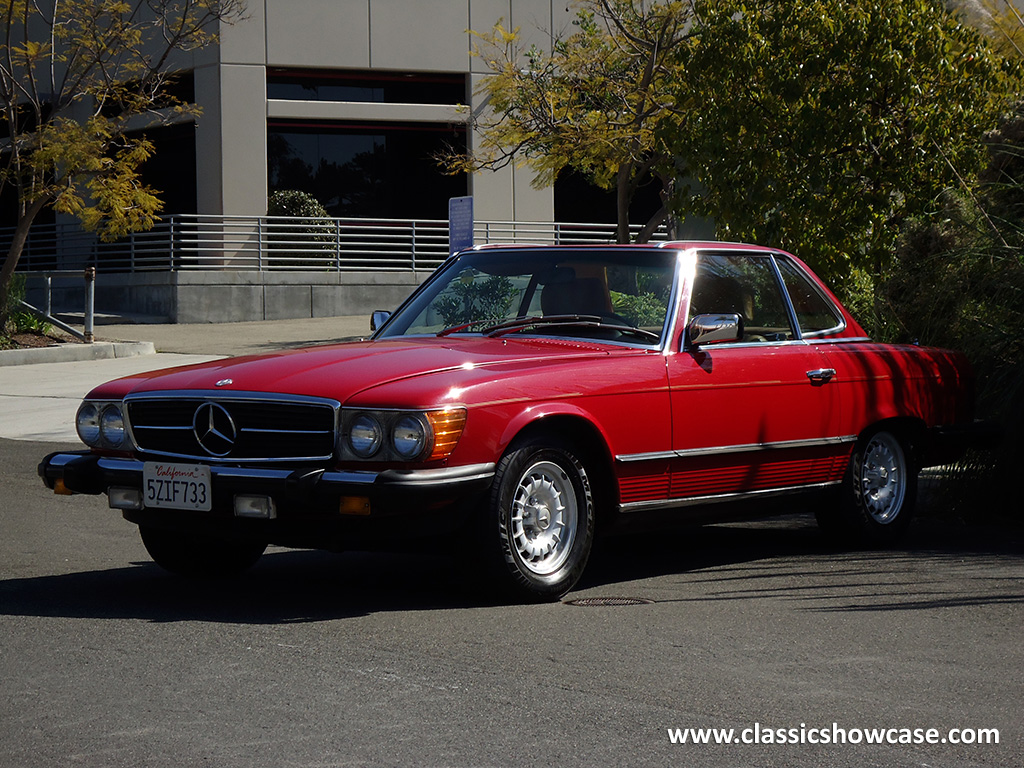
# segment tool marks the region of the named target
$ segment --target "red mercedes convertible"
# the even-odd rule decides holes
[[[964,358],[950,351],[874,343],[804,263],[777,249],[726,243],[676,242],[642,246],[478,247],[452,257],[393,314],[375,313],[370,339],[225,360],[118,379],[92,390],[77,413],[77,430],[89,450],[50,454],[39,467],[45,483],[57,493],[107,494],[111,506],[136,525],[153,560],[170,571],[195,576],[231,575],[254,564],[268,544],[341,550],[426,538],[436,550],[473,552],[480,569],[521,598],[557,599],[579,581],[596,535],[613,535],[639,521],[702,522],[810,508],[834,534],[877,544],[892,542],[907,526],[914,506],[918,470],[948,460],[972,431],[972,380]]]

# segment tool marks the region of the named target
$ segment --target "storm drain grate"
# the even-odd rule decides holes
[[[655,601],[646,598],[624,597],[595,597],[591,598],[582,598],[566,601],[566,604],[579,607],[627,606],[653,604]]]

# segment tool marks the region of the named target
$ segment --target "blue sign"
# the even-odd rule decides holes
[[[471,248],[474,244],[474,238],[473,231],[474,227],[473,200],[472,196],[449,198],[449,255],[453,254],[461,250]]]

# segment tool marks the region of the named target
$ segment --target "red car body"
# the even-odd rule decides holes
[[[522,595],[552,598],[569,590],[583,572],[593,535],[654,512],[680,521],[734,515],[737,504],[820,495],[819,518],[828,528],[884,541],[902,531],[912,510],[916,472],[953,456],[972,425],[972,379],[964,358],[946,350],[876,344],[802,262],[780,251],[746,245],[686,242],[648,246],[478,249],[454,256],[369,340],[218,361],[114,380],[89,393],[79,417],[89,451],[50,455],[39,468],[45,482],[60,492],[103,493],[136,524],[156,561],[175,571],[201,574],[237,570],[253,562],[267,543],[340,549],[412,536],[468,536],[487,568]],[[190,492],[212,495],[206,510],[174,498],[157,501],[146,487],[160,471],[183,472],[192,466],[209,467],[209,476]],[[592,313],[536,310],[587,283],[603,306]],[[305,420],[307,407],[333,410],[322,429],[291,429],[286,404]],[[261,446],[295,445],[280,456],[248,454],[242,444],[250,438]],[[731,304],[713,295],[726,282],[747,291]],[[439,315],[467,308],[469,325],[448,325]],[[487,306],[487,323],[471,317]]]

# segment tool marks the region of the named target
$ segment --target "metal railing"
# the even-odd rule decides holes
[[[91,265],[101,272],[175,271],[188,270],[320,271],[433,270],[448,256],[448,222],[444,220],[357,219],[351,218],[306,219],[302,217],[173,215],[165,217],[149,231],[131,234],[112,242],[103,242],[78,226],[63,224],[33,227],[19,263],[19,272],[38,272],[83,269]],[[614,224],[496,221],[477,221],[474,227],[475,244],[506,243],[598,244],[615,242]],[[0,228],[0,251],[7,251],[14,228]],[[668,235],[661,228],[653,239],[662,241]]]
[[[52,324],[67,333],[87,343],[93,343],[95,339],[94,331],[95,313],[95,291],[96,269],[90,265],[80,272],[67,270],[61,271],[35,272],[27,273],[28,277],[41,278],[43,282],[43,307],[39,308],[23,300],[20,303],[21,308],[43,321]],[[52,305],[53,278],[73,278],[84,279],[84,305],[83,318],[84,328],[82,332],[54,317]]]

